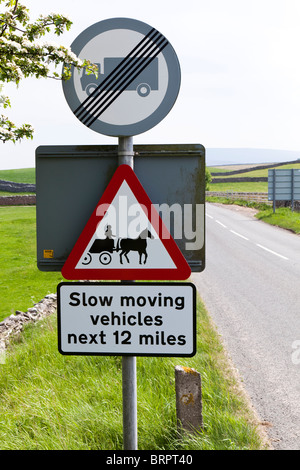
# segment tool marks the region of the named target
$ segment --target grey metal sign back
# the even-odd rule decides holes
[[[39,146],[36,151],[37,233],[37,265],[41,271],[60,271],[68,257],[118,166],[118,147],[114,145],[105,145],[101,146]],[[134,145],[135,156],[134,170],[143,187],[178,246],[193,271],[202,271],[205,267],[205,223],[204,216],[205,194],[205,148],[201,145]]]
[[[268,172],[268,199],[271,200],[291,201],[296,200],[300,200],[300,169],[270,169]]]
[[[73,70],[71,79],[63,82],[63,90],[67,101],[75,116],[87,127],[102,134],[112,136],[133,136],[144,132],[155,126],[169,113],[177,98],[179,91],[181,78],[180,67],[175,51],[169,42],[160,32],[143,22],[126,18],[114,18],[99,22],[89,27],[78,36],[71,46],[72,51],[79,57],[88,59],[98,65],[98,78],[94,75],[87,75],[84,70],[79,73]]]

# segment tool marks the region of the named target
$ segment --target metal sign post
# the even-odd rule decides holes
[[[113,18],[96,23],[81,33],[72,44],[71,49],[78,57],[87,58],[92,62],[98,64],[98,75],[87,75],[85,71],[79,73],[72,73],[70,80],[63,82],[63,89],[67,102],[75,116],[88,128],[98,133],[118,138],[118,165],[128,165],[131,169],[126,168],[126,174],[134,170],[133,136],[147,131],[164,119],[174,105],[180,89],[181,75],[179,63],[175,52],[168,40],[156,29],[143,22],[126,18]],[[137,408],[136,355],[144,355],[150,341],[150,352],[152,356],[152,344],[171,347],[171,355],[175,355],[173,347],[177,342],[181,349],[187,342],[184,335],[177,333],[177,337],[158,329],[151,335],[139,335],[138,349],[118,351],[122,358],[123,416],[123,446],[125,450],[137,450]],[[108,329],[102,331],[98,339],[96,334],[82,333],[77,337],[75,333],[71,333],[77,347],[88,342],[91,346],[90,355],[98,352],[93,348],[95,342],[97,346],[104,344],[105,350],[101,352],[107,353]],[[103,279],[103,273],[96,277],[88,278],[85,273],[77,273],[78,277],[67,277],[70,273],[69,267],[76,271],[72,264],[78,254],[77,245],[80,240],[84,240],[87,232],[83,231],[62,269],[65,278],[83,280],[91,279],[98,280]],[[185,261],[173,266],[175,275],[170,279],[188,279],[191,269],[174,241],[173,249]],[[117,284],[117,289],[124,289],[124,280],[131,285],[138,286],[134,280],[127,281],[129,276],[139,280],[140,269],[125,276],[120,254],[119,277],[108,278],[121,280],[121,286]],[[76,292],[73,297],[64,307],[65,317],[69,308],[80,303]],[[155,325],[166,326],[175,315],[167,315],[169,320],[163,320],[163,316],[157,316]],[[80,255],[83,266],[89,263],[88,258],[85,252]],[[106,239],[110,242],[113,235],[107,224]],[[163,298],[160,291],[153,300],[153,306]],[[100,256],[104,265],[110,262],[110,254],[102,258],[102,252]],[[117,329],[111,333],[119,345],[119,333]],[[98,205],[87,225],[89,230],[97,211]],[[92,316],[92,326],[97,324],[100,318]],[[60,308],[60,332],[64,330]],[[195,355],[194,341],[189,355]],[[97,297],[90,296],[91,307]],[[155,276],[155,266],[151,266],[152,276]],[[175,307],[179,311],[185,307],[180,304]],[[159,271],[163,261],[158,257]],[[130,314],[131,321],[135,322],[134,315]],[[129,338],[121,343],[128,345]],[[173,244],[171,237],[167,246]],[[122,333],[133,335],[128,330]],[[103,324],[108,326],[107,317]],[[99,179],[95,182],[99,189]],[[180,276],[177,272],[184,268]],[[195,293],[192,302],[195,306]],[[126,311],[121,314],[126,318]],[[178,355],[182,356],[182,348]],[[94,170],[93,175],[99,175]],[[139,301],[144,300],[142,295]],[[152,239],[156,238],[150,233]]]
[[[122,356],[123,402],[123,446],[125,450],[137,450],[137,398],[136,375],[136,356],[181,357],[192,357],[196,352],[196,289],[194,284],[186,282],[125,282],[121,283],[109,282],[81,282],[64,282],[59,284],[57,292],[58,334],[58,344],[60,353],[66,355],[103,355]]]
[[[123,446],[124,450],[137,450],[138,446],[137,431],[137,394],[136,371],[136,357],[132,356],[122,356],[122,381],[123,403]]]
[[[122,356],[122,386],[123,408],[123,444],[124,450],[137,450],[138,446],[137,431],[137,390],[136,367],[136,357],[132,356]],[[133,141],[133,137],[118,137],[118,165],[127,164],[134,170],[134,162]]]

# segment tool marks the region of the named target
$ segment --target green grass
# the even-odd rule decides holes
[[[266,182],[240,182],[236,183],[210,183],[209,186],[209,190],[212,191],[220,191],[243,192],[268,192],[268,183]]]
[[[35,207],[0,207],[0,291],[1,295],[0,310],[0,321],[12,314],[17,310],[25,311],[35,303],[42,299],[45,295],[56,291],[57,283],[61,281],[62,277],[60,273],[44,273],[39,271],[36,266]]]
[[[61,356],[57,349],[56,315],[27,328],[21,339],[9,351],[4,365],[0,367],[0,450],[121,450],[123,443],[122,416],[122,381],[120,357]],[[260,449],[261,443],[241,396],[234,391],[234,382],[226,370],[222,348],[203,307],[200,303],[198,309],[198,353],[192,358],[137,358],[138,434],[139,450],[221,450]],[[193,436],[180,440],[177,436],[174,369],[177,364],[193,367],[201,373],[204,429]]]
[[[24,168],[26,169],[6,170],[0,170],[0,180],[2,180],[20,183],[26,183],[35,184],[35,168]],[[0,196],[19,196],[24,195],[33,194],[35,193],[28,192],[16,193],[14,192],[0,191]]]
[[[268,192],[268,182],[239,182],[233,183],[227,182],[229,183],[210,183],[210,191],[222,191],[245,192]],[[227,175],[226,173],[231,171],[232,169],[237,170],[239,166],[233,165],[225,168],[209,167],[210,172],[217,172],[220,174],[217,176],[213,176],[214,179],[223,178],[237,178],[246,177],[250,178],[257,177],[268,177],[268,169],[260,169],[259,167],[255,170],[234,175]],[[277,167],[280,169],[300,169],[300,163],[296,163],[292,164],[288,164]],[[241,164],[241,168],[245,167]],[[275,164],[274,167],[277,168]]]
[[[36,193],[28,192],[30,191],[26,192],[17,192],[19,193],[14,192],[0,191],[0,197],[5,196],[17,196],[28,195],[32,195]]]
[[[121,357],[62,356],[58,352],[56,314],[44,320],[28,326],[17,342],[11,345],[6,354],[4,364],[0,365],[0,450],[42,450],[103,449],[114,450],[123,449]],[[218,336],[202,303],[199,301],[197,311],[197,354],[192,358],[137,358],[138,406],[138,433],[139,449],[164,450],[199,449],[216,450],[260,449],[263,444],[257,432],[256,423],[234,379]],[[35,209],[30,207],[1,208],[0,217],[1,314],[3,319],[16,309],[25,310],[49,292],[53,292],[61,278],[60,273],[42,273],[37,270],[35,256]],[[204,429],[191,437],[178,439],[176,423],[174,368],[177,364],[193,367],[201,373],[202,383]]]
[[[290,230],[297,234],[300,234],[300,212],[294,212],[289,208],[278,208],[273,214],[273,207],[268,205],[240,200],[234,200],[224,197],[217,197],[209,196],[209,192],[206,200],[209,202],[217,202],[225,204],[234,204],[241,205],[258,209],[257,218],[267,223],[286,229]],[[220,183],[210,184],[210,191],[235,192],[268,192],[268,183],[260,182],[250,182],[232,183]],[[268,172],[268,169],[262,170],[258,168],[258,169],[252,172],[242,174],[236,176],[267,176]],[[300,163],[281,165],[279,169],[300,168]],[[227,174],[225,169],[220,169],[220,178]],[[214,171],[212,167],[209,170]],[[234,166],[234,170],[238,167]],[[230,171],[230,166],[227,171]]]
[[[300,233],[300,213],[291,210],[291,208],[276,208],[275,214],[273,212],[273,208],[268,205],[267,204],[241,200],[233,200],[223,197],[207,197],[206,200],[208,202],[226,204],[232,205],[233,204],[256,209],[259,211],[255,215],[258,219],[270,224],[276,226],[286,229],[298,234]]]
[[[26,169],[6,170],[0,170],[0,178],[1,180],[17,182],[18,183],[27,183],[34,184],[35,182],[35,168],[24,168]]]
[[[259,212],[256,217],[261,220],[272,225],[278,226],[292,231],[297,234],[300,234],[300,212],[294,212],[289,208],[276,208],[275,213],[273,213],[273,208],[269,208]]]

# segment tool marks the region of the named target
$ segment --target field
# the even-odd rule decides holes
[[[234,171],[238,171],[237,177],[268,177],[268,169],[264,168],[260,168],[265,165],[256,165],[255,167],[251,165],[229,165],[227,166],[210,167],[209,170],[213,173],[219,173],[221,178],[226,177],[226,173]],[[299,163],[287,164],[278,166],[278,168],[275,163],[274,166],[270,166],[270,168],[287,169],[300,169],[300,161]],[[249,171],[250,168],[253,168],[253,170]],[[243,171],[247,169],[248,171]],[[230,177],[230,175],[227,176]]]
[[[44,273],[37,270],[36,264],[35,215],[35,207],[16,207],[0,207],[0,264],[1,268],[0,285],[1,298],[0,309],[0,321],[17,310],[25,311],[35,303],[42,299],[46,294],[55,292],[57,284],[62,278],[60,273]]]
[[[120,357],[61,356],[58,351],[56,314],[43,321],[27,326],[21,337],[11,344],[5,356],[5,361],[0,367],[0,450],[77,450],[81,449],[110,450],[122,449],[122,374]],[[236,379],[216,331],[200,299],[198,299],[197,314],[197,354],[192,358],[137,358],[138,400],[138,433],[139,449],[164,450],[254,450],[263,448],[264,443],[259,432],[259,425]],[[1,296],[0,321],[18,310],[25,311],[48,293],[55,293],[57,284],[62,280],[60,273],[42,273],[36,268],[35,207],[0,207],[0,292]],[[194,434],[180,439],[177,433],[174,378],[174,368],[176,364],[192,367],[200,372],[202,381],[203,415],[204,427]]]
[[[259,165],[230,165],[213,167],[209,167],[209,171],[211,172],[214,182],[210,184],[210,191],[224,191],[247,192],[268,192],[268,185],[267,181],[238,181],[239,178],[268,178],[268,169],[274,168],[283,169],[300,169],[300,162],[298,162],[283,164],[270,164],[268,168],[262,168],[263,164]],[[229,181],[227,182],[217,182],[221,178],[235,178],[236,182]],[[231,172],[235,172],[235,174],[230,174]]]
[[[210,183],[209,188],[210,191],[217,191],[244,192],[263,192],[267,193],[268,189],[268,183],[266,182],[230,182],[226,183],[222,182],[223,183]]]
[[[209,202],[218,202],[228,204],[237,204],[252,207],[256,207],[258,210],[256,217],[264,222],[290,230],[297,234],[300,234],[300,213],[285,207],[277,208],[273,214],[273,208],[264,204],[247,201],[237,200],[235,201],[228,198],[223,198],[210,196],[208,191],[206,199]],[[252,171],[245,172],[248,169],[252,169],[252,165],[230,165],[226,166],[210,167],[209,169],[212,174],[217,173],[213,177],[218,182],[218,178],[229,178],[233,176],[227,173],[233,172],[237,172],[234,177],[238,178],[243,177],[262,177],[267,178],[268,174],[268,168],[261,169],[262,165],[256,165]],[[209,191],[248,192],[268,192],[268,182],[233,182],[229,181],[228,183],[224,182],[220,183],[210,183]],[[275,165],[271,168],[288,169],[300,169],[300,162]]]
[[[33,168],[25,168],[27,169],[7,170],[0,170],[0,178],[1,180],[17,182],[18,183],[30,183],[34,184],[35,182],[35,169]]]

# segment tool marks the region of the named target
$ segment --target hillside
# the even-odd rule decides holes
[[[273,163],[269,164],[257,164],[249,163],[248,165],[242,164],[224,165],[212,166],[208,167],[211,173],[212,179],[210,186],[210,191],[222,191],[245,192],[262,192],[266,193],[268,190],[268,171],[270,168],[289,169],[293,168],[296,169],[300,169],[300,160],[293,161]]]
[[[255,164],[272,163],[294,161],[300,158],[300,151],[293,151],[266,149],[236,148],[206,148],[206,165],[209,166],[240,164]]]
[[[221,167],[210,167],[211,176],[219,178],[229,178],[227,177],[238,175],[239,178],[245,177],[248,178],[264,178],[260,181],[267,181],[268,175],[268,170],[273,168],[286,169],[300,169],[300,161],[297,160],[292,162],[284,162],[252,166],[250,163],[248,166],[244,165],[228,165]]]
[[[5,170],[0,170],[0,180],[10,181],[18,183],[23,183],[34,184],[35,182],[35,168],[27,168],[23,169]]]

